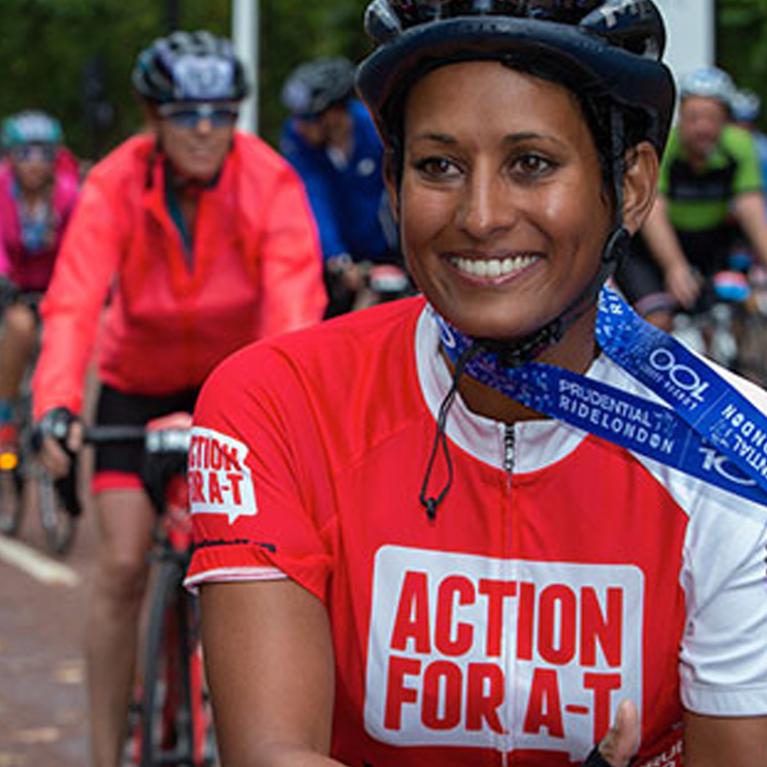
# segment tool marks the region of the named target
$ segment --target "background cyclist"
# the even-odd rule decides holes
[[[767,265],[767,230],[761,173],[755,143],[748,132],[729,123],[731,103],[736,91],[729,75],[714,66],[694,71],[681,79],[678,123],[671,133],[662,162],[658,197],[652,211],[635,242],[634,250],[616,279],[629,300],[646,319],[667,330],[671,329],[673,314],[680,306],[687,310],[706,311],[711,300],[709,278],[727,267],[730,250],[739,228],[744,232],[759,260]]]
[[[98,372],[101,384],[96,417],[98,423],[141,423],[178,410],[192,411],[199,385],[218,360],[247,342],[320,320],[325,304],[318,239],[303,185],[289,164],[258,138],[235,131],[238,107],[248,88],[242,66],[228,41],[202,32],[178,32],[155,41],[138,56],[132,78],[151,130],[130,138],[90,171],[62,248],[53,279],[42,307],[44,326],[42,351],[33,384],[34,406],[45,435],[70,426],[68,448],[79,449],[83,380],[98,331]],[[154,513],[140,482],[141,449],[106,447],[96,451],[94,485],[100,542],[88,607],[86,649],[93,763],[97,767],[117,767],[133,679],[139,610],[145,586]],[[49,435],[43,443],[43,460],[57,475],[69,470],[69,458]]]
[[[367,109],[353,96],[356,67],[344,57],[314,59],[299,66],[285,81],[281,99],[292,115],[285,123],[279,148],[300,174],[305,184],[320,233],[329,298],[328,317],[351,310],[362,285],[363,274],[358,265],[362,262],[400,262],[391,237],[392,217],[384,190],[382,170],[382,146]]]
[[[18,395],[22,378],[36,347],[38,323],[34,306],[27,302],[13,302],[15,293],[43,293],[48,286],[64,232],[77,199],[78,189],[77,169],[65,158],[61,160],[63,136],[59,121],[42,111],[26,110],[10,116],[3,121],[1,139],[4,158],[0,166],[0,273],[3,285],[4,303],[11,301],[5,308],[0,343],[0,446],[15,447],[18,438],[13,417],[13,405]]]

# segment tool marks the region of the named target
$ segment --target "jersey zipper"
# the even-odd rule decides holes
[[[504,434],[504,468],[510,481],[513,475],[515,464],[516,455],[515,450],[515,433],[513,424],[506,424]]]
[[[503,464],[506,475],[509,494],[509,507],[504,525],[505,537],[510,538],[510,525],[512,520],[511,499],[512,482],[516,458],[516,441],[514,424],[504,424],[504,453]],[[512,696],[507,702],[507,709],[509,717],[508,726],[508,734],[503,737],[503,746],[501,752],[501,767],[508,767],[509,752],[513,747],[513,713],[515,709],[514,691],[515,686],[513,681],[511,685]],[[505,672],[507,680],[512,680],[516,669],[513,658],[507,655],[505,666]],[[508,560],[504,568],[506,572],[506,577],[510,579],[514,576]],[[504,558],[508,558],[510,554],[510,539],[504,547]]]

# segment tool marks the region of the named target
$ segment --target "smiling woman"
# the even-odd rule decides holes
[[[200,589],[206,660],[223,760],[228,765],[481,766],[670,765],[690,767],[758,764],[767,758],[767,602],[764,598],[767,483],[743,455],[761,447],[767,428],[765,394],[716,370],[634,316],[618,295],[604,286],[651,207],[674,100],[673,79],[661,60],[665,40],[661,17],[650,0],[373,0],[365,22],[378,47],[358,70],[358,85],[388,150],[387,179],[407,263],[424,296],[363,312],[242,351],[219,367],[202,391],[195,415],[199,437],[228,444],[240,459],[236,476],[249,495],[193,506],[197,545],[187,583]]]

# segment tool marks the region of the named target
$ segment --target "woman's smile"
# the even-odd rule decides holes
[[[501,285],[524,274],[541,259],[540,255],[529,253],[502,252],[495,254],[482,254],[469,251],[458,253],[450,253],[445,256],[448,263],[464,276],[473,282],[494,285]]]

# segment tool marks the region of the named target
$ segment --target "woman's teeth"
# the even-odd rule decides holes
[[[449,260],[458,270],[477,277],[504,277],[528,267],[536,260],[534,256],[520,256],[501,259],[473,259],[453,257]]]

